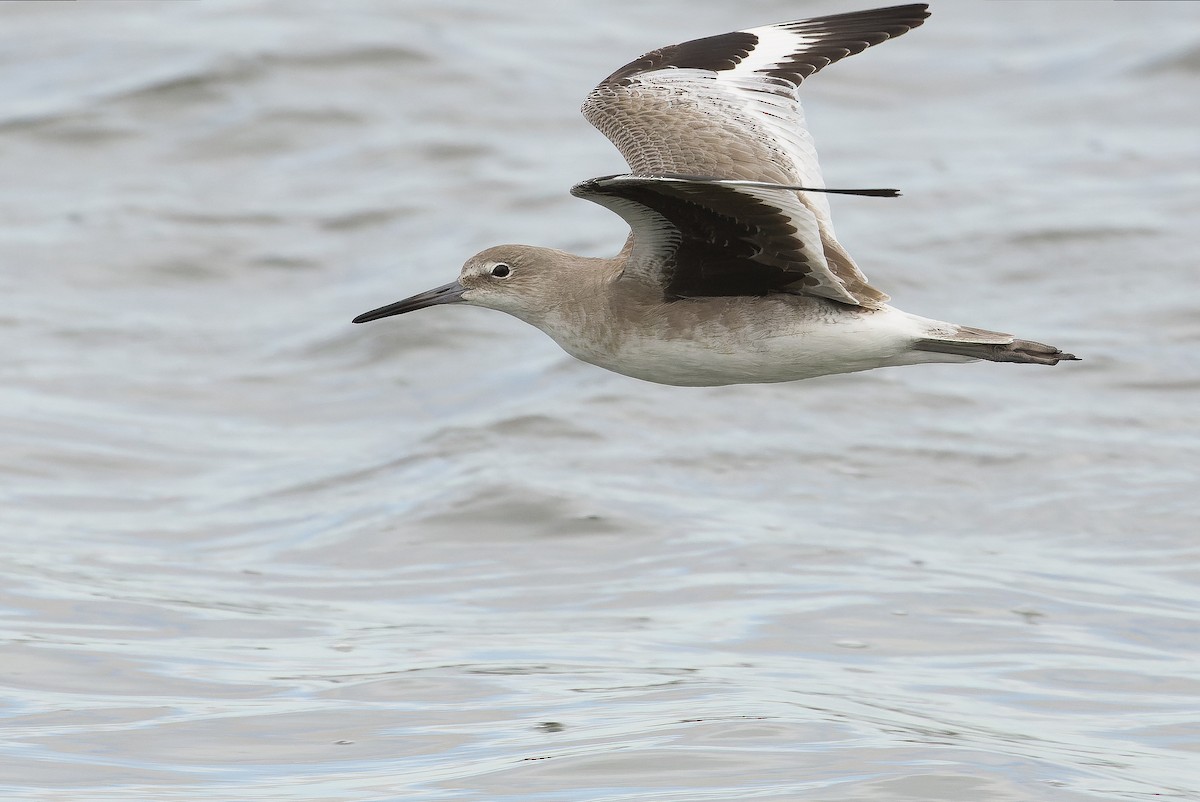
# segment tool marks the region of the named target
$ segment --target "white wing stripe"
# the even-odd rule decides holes
[[[799,34],[777,26],[764,26],[745,30],[758,38],[758,43],[750,54],[732,69],[718,73],[719,78],[740,78],[777,67],[796,53],[801,52],[820,40]],[[755,76],[758,81],[763,81],[764,76]]]
[[[812,137],[805,125],[797,90],[802,81],[832,63],[922,25],[929,12],[925,4],[910,4],[763,26],[680,43],[649,52],[609,75],[588,97],[583,110],[587,119],[614,142],[637,176],[676,174],[750,180],[818,189],[825,188]],[[823,255],[827,271],[864,306],[882,303],[887,297],[871,286],[836,239],[827,198],[817,191],[791,197],[789,214],[806,222],[797,229],[807,252]]]

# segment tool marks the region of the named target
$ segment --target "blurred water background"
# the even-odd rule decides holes
[[[625,170],[619,155],[576,111],[587,90],[619,65],[656,46],[759,24],[864,7],[842,2],[483,2],[207,0],[203,2],[0,3],[0,476],[0,796],[7,800],[1051,800],[1200,799],[1200,330],[1197,216],[1200,212],[1200,3],[939,2],[925,27],[835,66],[805,85],[806,108],[831,186],[900,186],[902,200],[833,198],[839,235],[870,277],[908,311],[1053,342],[1087,360],[1050,369],[996,364],[921,366],[774,386],[686,389],[651,386],[572,361],[536,330],[487,309],[442,308],[356,328],[352,315],[452,279],[467,256],[495,242],[524,242],[610,256],[625,237],[618,217],[566,194],[576,180]]]

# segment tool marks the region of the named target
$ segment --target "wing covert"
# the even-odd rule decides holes
[[[763,295],[777,291],[820,296],[848,304],[874,308],[886,302],[887,296],[870,286],[857,270],[852,276],[834,273],[823,255],[818,225],[810,210],[799,201],[798,193],[785,187],[700,179],[687,176],[645,176],[621,175],[593,179],[576,185],[571,193],[610,208],[628,222],[633,232],[633,244],[622,278],[660,287],[666,299],[742,295]]]

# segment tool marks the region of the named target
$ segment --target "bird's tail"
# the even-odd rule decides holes
[[[956,326],[952,331],[938,332],[917,341],[912,348],[922,351],[948,354],[989,361],[1055,365],[1060,361],[1080,359],[1074,355],[1064,352],[1057,347],[1033,341],[1019,339],[1007,334],[963,326]]]

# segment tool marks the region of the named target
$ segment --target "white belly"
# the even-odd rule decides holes
[[[824,375],[932,361],[970,361],[963,358],[912,350],[912,344],[927,331],[926,320],[887,306],[875,311],[852,310],[823,300],[793,296],[769,296],[765,298],[714,299],[660,307],[661,314],[645,314],[624,331],[602,339],[578,337],[576,332],[548,332],[572,356],[622,374],[660,384],[695,386],[791,381]]]

